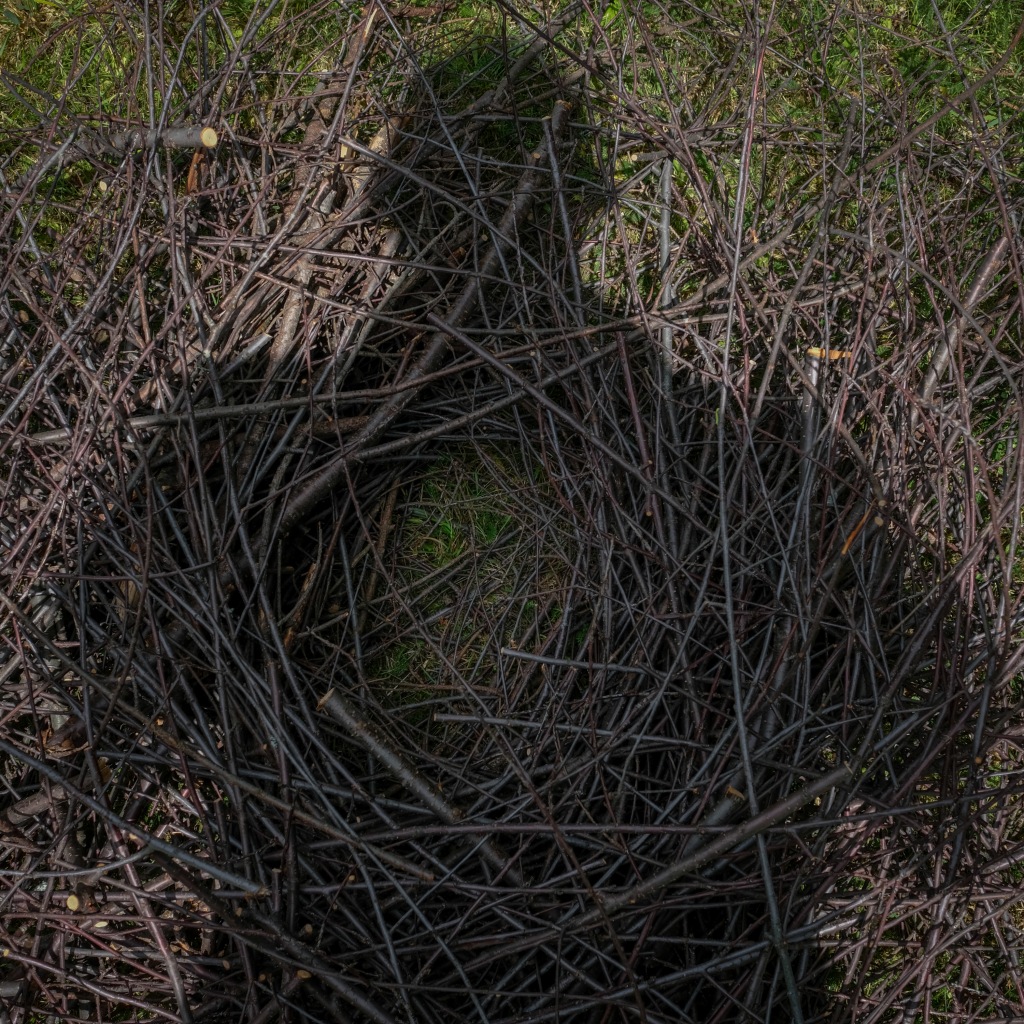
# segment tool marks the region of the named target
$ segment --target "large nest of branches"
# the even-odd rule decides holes
[[[1019,190],[1008,169],[1021,124],[1003,120],[996,87],[1012,52],[935,99],[932,117],[915,121],[884,66],[835,87],[806,25],[724,23],[665,10],[494,7],[475,22],[439,7],[368,5],[262,13],[232,35],[219,7],[147,24],[142,8],[117,8],[120,43],[144,54],[124,80],[117,117],[91,118],[23,89],[32,119],[3,148],[0,676],[0,990],[4,1019],[429,1022],[982,1019],[1014,1013],[1024,988],[1024,917],[1019,906],[1022,506]],[[816,95],[817,120],[788,96]]]

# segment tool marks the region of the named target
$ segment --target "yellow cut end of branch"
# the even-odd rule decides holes
[[[824,349],[817,347],[811,347],[806,350],[806,354],[813,358],[824,358],[830,361],[842,359],[852,359],[853,355],[853,350]]]

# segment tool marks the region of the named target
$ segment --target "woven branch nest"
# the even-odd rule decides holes
[[[994,196],[987,198],[990,225],[954,238],[921,208],[911,212],[935,261],[969,267],[920,323],[920,286],[897,251],[869,248],[860,230],[835,228],[834,205],[864,201],[878,181],[836,175],[819,198],[788,194],[754,237],[731,235],[726,197],[708,189],[677,133],[649,124],[617,154],[611,115],[578,80],[587,24],[573,8],[547,26],[523,26],[473,96],[432,92],[394,27],[353,17],[337,66],[306,95],[275,96],[261,136],[242,133],[251,98],[236,92],[216,150],[144,149],[111,170],[101,148],[74,151],[78,177],[99,176],[41,263],[22,229],[10,247],[0,534],[6,552],[2,684],[3,998],[11,1021],[43,1012],[88,1019],[450,1021],[637,1020],[860,1019],[919,1012],[931,978],[961,977],[952,1002],[997,1016],[1011,1006],[1021,939],[1015,892],[1019,680],[1019,349],[1005,341],[1018,281]],[[53,168],[41,150],[4,216],[31,215]],[[706,134],[702,154],[723,172],[743,152]]]

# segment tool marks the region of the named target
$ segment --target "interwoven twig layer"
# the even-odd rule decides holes
[[[471,31],[445,11],[349,6],[254,26],[219,67],[154,71],[170,124],[214,125],[219,145],[181,153],[130,103],[119,137],[150,146],[125,155],[59,118],[4,148],[0,538],[4,549],[0,626],[0,928],[4,1014],[17,1023],[41,1012],[93,1020],[450,1022],[984,1019],[1004,1016],[1023,999],[1019,813],[1021,408],[1019,201],[1003,167],[1010,122],[971,137],[941,119],[910,125],[898,95],[835,93],[809,142],[773,117],[794,73],[769,33],[722,34],[711,77],[696,88],[659,79],[657,70],[695,57],[715,25],[662,13],[641,33],[574,3],[543,25],[511,8]],[[256,73],[305,31],[329,38],[331,58],[295,77]],[[963,109],[997,78],[965,84]],[[121,15],[152,42],[138,10]]]

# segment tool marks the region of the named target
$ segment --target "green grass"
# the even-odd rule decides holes
[[[368,684],[383,693],[392,710],[420,728],[428,728],[429,709],[455,706],[471,711],[473,693],[478,687],[493,691],[499,647],[516,645],[529,632],[535,645],[558,623],[562,566],[556,551],[538,552],[532,538],[538,486],[533,468],[523,465],[518,453],[493,447],[476,450],[467,448],[442,454],[420,479],[412,482],[396,508],[396,527],[384,559],[390,575],[387,600],[373,613],[381,637],[367,666]],[[522,566],[540,556],[542,592],[524,586]]]

